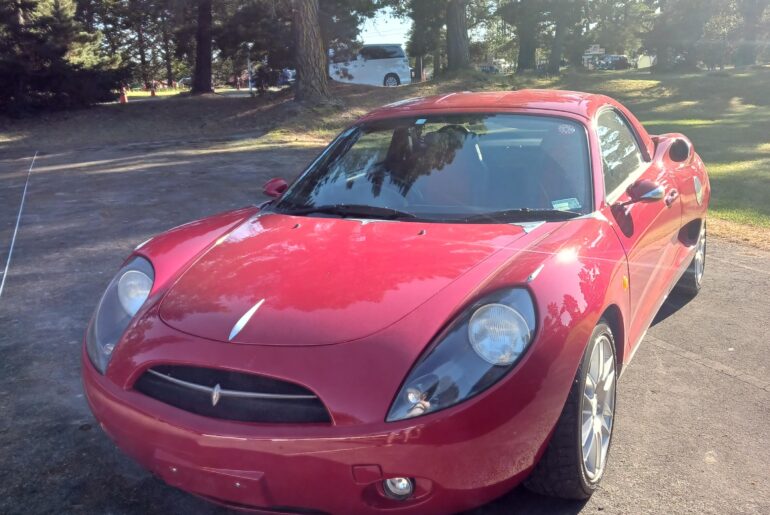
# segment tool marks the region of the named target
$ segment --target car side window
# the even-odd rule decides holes
[[[403,58],[404,54],[402,48],[398,46],[369,46],[361,49],[359,53],[365,60],[376,60],[394,58]]]
[[[615,195],[619,189],[631,181],[634,174],[640,168],[644,161],[643,157],[634,134],[623,117],[614,110],[608,109],[600,114],[597,121],[597,133],[602,157],[605,188],[606,196]]]

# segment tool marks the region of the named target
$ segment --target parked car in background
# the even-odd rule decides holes
[[[332,61],[329,66],[329,74],[335,81],[359,84],[392,87],[411,83],[412,75],[408,58],[400,44],[382,44],[380,45],[364,45],[352,58],[332,57]]]
[[[345,129],[290,186],[279,177],[264,185],[269,201],[180,226],[138,245],[109,284],[87,329],[81,355],[85,396],[102,428],[125,452],[169,484],[238,510],[253,508],[271,513],[442,514],[474,508],[499,496],[523,481],[533,491],[571,499],[588,499],[605,474],[615,424],[616,380],[631,360],[659,308],[673,289],[695,296],[703,280],[710,185],[703,163],[684,134],[651,135],[624,106],[605,96],[554,90],[525,90],[513,92],[458,93],[398,102],[374,111]],[[295,177],[295,169],[278,167],[275,172]]]
[[[278,79],[278,86],[290,85],[294,83],[296,79],[296,70],[288,68],[283,68]]]
[[[598,62],[597,69],[604,70],[624,70],[630,68],[631,66],[630,62],[628,57],[624,55],[607,55]]]
[[[479,66],[479,70],[483,73],[494,74],[499,74],[500,72],[499,68],[494,65],[487,64]]]
[[[180,78],[177,82],[178,86],[183,87],[190,87],[191,85],[191,77],[183,77],[185,78]]]

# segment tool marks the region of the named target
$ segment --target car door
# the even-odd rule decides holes
[[[357,72],[357,76],[353,79],[353,83],[371,85],[377,85],[374,81],[376,76],[378,73],[376,69],[378,65],[378,47],[374,46],[365,46],[360,51]]]
[[[622,113],[612,108],[605,108],[597,115],[596,128],[602,159],[606,205],[604,214],[611,222],[626,253],[628,264],[630,306],[629,331],[627,341],[635,345],[649,325],[669,291],[675,272],[676,244],[681,221],[681,203],[676,190],[676,182],[670,171],[653,160],[646,161],[640,147],[639,138]],[[627,191],[628,186],[642,179],[652,181],[664,190],[664,199],[651,202],[639,202],[622,206],[631,199]]]
[[[372,85],[379,86],[383,86],[384,82],[384,78],[387,72],[388,64],[390,61],[387,47],[377,47],[377,51],[375,52],[375,56],[372,62],[371,78],[370,83]]]

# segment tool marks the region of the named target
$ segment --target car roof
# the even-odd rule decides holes
[[[477,109],[488,111],[507,109],[531,109],[557,111],[574,114],[586,118],[591,118],[598,108],[607,104],[617,104],[606,96],[574,91],[537,89],[524,89],[515,91],[471,92],[461,92],[425,97],[411,98],[386,105],[371,112],[361,120],[366,120],[401,115],[407,115],[411,112],[427,110],[435,110],[449,112],[457,110]]]

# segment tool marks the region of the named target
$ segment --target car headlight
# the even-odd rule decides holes
[[[100,301],[86,335],[86,349],[91,362],[103,374],[109,362],[115,347],[133,318],[148,298],[154,282],[154,271],[150,262],[144,258],[136,256],[122,268],[108,286]]]
[[[469,306],[443,331],[410,371],[391,407],[386,420],[396,421],[438,411],[468,399],[480,393],[501,379],[519,361],[534,338],[536,323],[534,304],[528,290],[521,288],[514,288],[499,291],[485,297]]]

